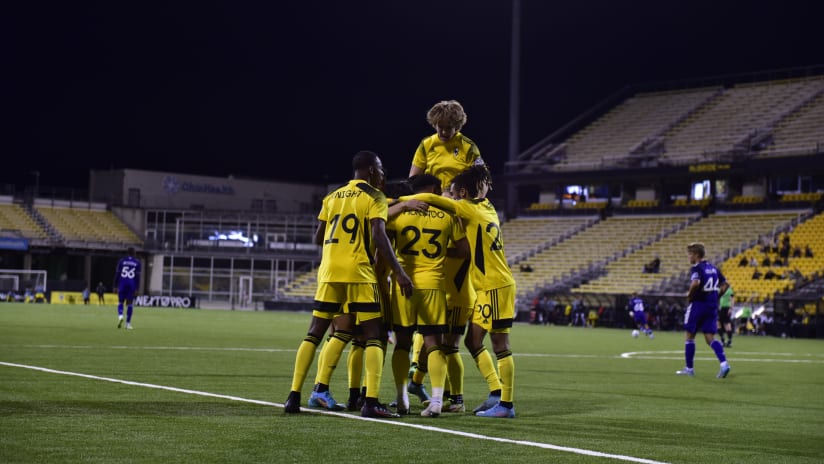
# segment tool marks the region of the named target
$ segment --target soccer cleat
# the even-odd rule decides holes
[[[412,363],[410,366],[408,373],[408,378],[411,382],[411,380],[416,370],[417,366],[417,364],[416,363]]]
[[[442,403],[433,401],[421,412],[421,416],[426,417],[437,417],[441,414],[442,410]]]
[[[653,339],[655,338],[653,333],[651,331],[648,335],[649,339]]]
[[[420,384],[417,384],[410,380],[407,386],[407,392],[414,395],[418,397],[421,402],[428,401],[430,397],[426,390],[424,385]]]
[[[131,324],[127,322],[125,328],[125,329],[129,330],[133,330],[133,328]]]
[[[479,417],[511,418],[515,418],[515,412],[514,408],[508,408],[501,405],[498,403],[492,407],[483,411],[478,411],[475,415]]]
[[[408,398],[402,398],[404,399],[396,400],[389,404],[389,407],[394,408],[399,415],[409,415],[411,410],[409,403]]]
[[[330,391],[320,392],[313,391],[308,402],[308,406],[312,408],[321,408],[333,411],[341,411],[345,409],[344,406],[338,404],[332,396]]]
[[[463,413],[466,411],[465,404],[462,402],[458,403],[453,401],[444,405],[443,412],[450,413]]]
[[[371,418],[399,418],[400,415],[392,412],[387,409],[384,405],[377,403],[373,405],[364,404],[361,410],[361,416]]]
[[[686,368],[685,366],[685,368],[676,372],[677,375],[688,376],[694,376],[694,369],[692,368]]]
[[[124,321],[124,319],[122,315],[121,314],[118,318],[118,323],[117,327],[118,329],[121,328]]]
[[[300,392],[291,391],[288,397],[284,404],[284,412],[287,413],[292,414],[301,412],[300,408],[301,396]]]
[[[489,397],[480,405],[476,407],[472,412],[476,414],[479,412],[485,411],[493,407],[499,403],[501,399],[501,397],[497,395],[489,395]]]
[[[728,341],[724,346],[728,348],[731,348],[732,346],[731,341]]]
[[[720,379],[722,378],[726,378],[729,373],[731,369],[728,365],[727,367],[721,367],[716,377]]]

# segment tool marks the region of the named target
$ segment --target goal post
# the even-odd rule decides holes
[[[44,292],[47,290],[47,271],[42,270],[0,269],[0,291],[12,291],[19,292],[29,288],[33,291],[38,289]]]

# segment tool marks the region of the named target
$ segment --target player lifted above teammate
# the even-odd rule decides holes
[[[460,103],[454,100],[437,102],[427,113],[427,122],[435,129],[436,133],[423,139],[416,150],[409,173],[410,177],[425,173],[435,175],[441,182],[442,190],[446,192],[452,179],[467,168],[471,166],[484,164],[477,145],[471,140],[460,132],[468,119]]]

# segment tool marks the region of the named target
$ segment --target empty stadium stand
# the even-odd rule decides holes
[[[84,209],[36,205],[34,209],[53,227],[62,240],[69,242],[77,242],[96,243],[115,248],[123,249],[129,246],[138,246],[142,244],[142,240],[121,221],[109,211],[101,209]]]
[[[0,202],[0,233],[30,239],[47,239],[47,232],[30,216],[22,206],[11,202]]]

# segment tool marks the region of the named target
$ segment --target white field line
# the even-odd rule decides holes
[[[807,353],[802,354],[796,353],[743,352],[737,351],[733,353],[727,353],[727,359],[734,362],[788,363],[824,364],[824,355]],[[684,355],[683,350],[679,351],[649,351],[627,352],[621,354],[620,357],[624,359],[644,359],[667,360],[684,360]],[[703,357],[696,356],[695,359],[704,361],[709,360],[718,360],[713,356],[711,357]],[[752,357],[738,357],[741,355],[746,355]]]
[[[216,351],[239,352],[262,352],[266,353],[287,352],[295,353],[295,349],[256,348],[238,347],[154,346],[135,346],[117,345],[111,346],[87,345],[28,344],[30,345],[12,345],[16,347],[52,349],[117,349],[171,351]],[[798,363],[824,364],[824,354],[800,353],[750,352],[735,351],[726,353],[728,358],[733,362]],[[628,359],[683,360],[683,350],[660,350],[658,351],[639,351],[622,353],[618,356],[606,355],[576,354],[542,353],[514,353],[516,357],[578,358],[591,358],[614,357]],[[696,355],[696,360],[716,360],[713,354],[707,357]],[[749,357],[738,357],[744,355]],[[466,356],[469,354],[461,353]]]
[[[582,455],[630,462],[652,464],[667,464],[663,462],[641,458],[549,444],[522,440],[515,440],[447,429],[392,420],[365,418],[356,415],[327,411],[313,410],[301,407],[301,411],[338,416],[349,419],[375,422],[392,426],[407,427],[476,439],[545,449]],[[53,374],[65,375],[132,386],[162,390],[173,392],[228,400],[282,408],[283,404],[200,391],[125,380],[52,369],[41,367],[0,361],[1,366],[21,368]]]

